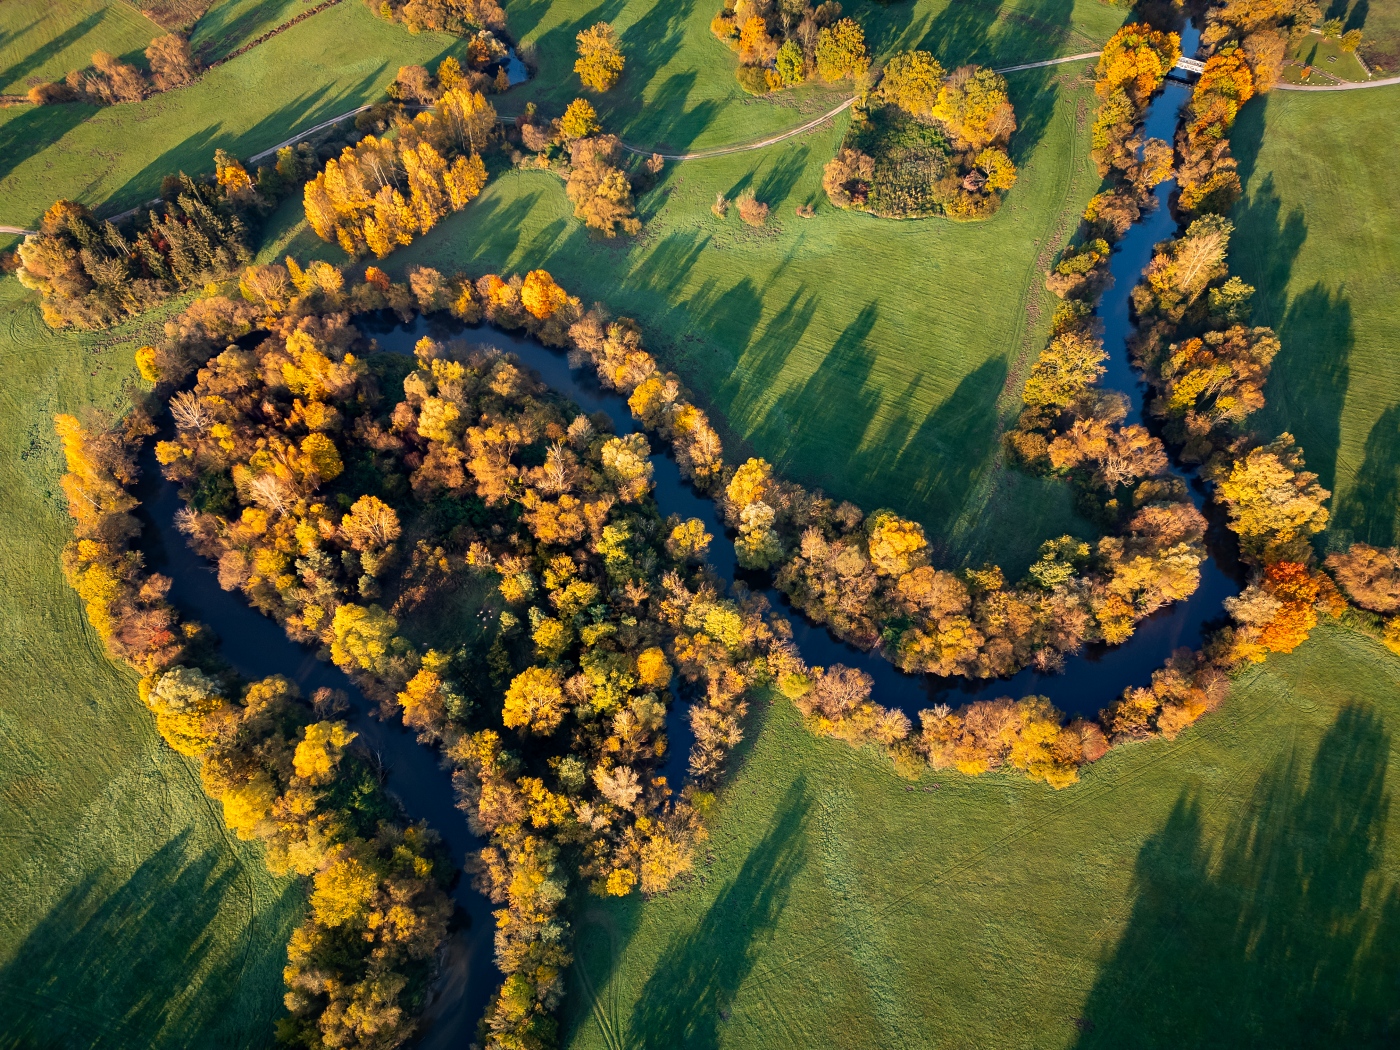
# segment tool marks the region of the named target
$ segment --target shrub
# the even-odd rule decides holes
[[[740,217],[743,222],[754,227],[760,227],[765,224],[769,213],[769,205],[758,201],[751,191],[746,191],[737,198],[737,204]]]

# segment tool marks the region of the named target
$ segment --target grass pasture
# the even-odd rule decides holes
[[[0,872],[0,1047],[256,1047],[270,1045],[281,1002],[286,941],[303,905],[297,884],[268,876],[259,849],[236,841],[223,827],[220,811],[202,793],[196,766],[164,746],[136,693],[134,676],[109,663],[60,571],[60,550],[71,534],[58,484],[62,461],[52,429],[53,413],[122,404],[121,384],[132,375],[131,332],[90,339],[55,335],[44,328],[31,297],[10,279],[0,283],[0,660]]]
[[[588,901],[579,915],[567,1045],[574,1050],[626,1047],[1034,1048],[1387,1046],[1398,1032],[1393,985],[1400,962],[1400,831],[1390,801],[1399,772],[1400,664],[1367,638],[1327,627],[1303,648],[1241,678],[1224,707],[1176,740],[1117,750],[1062,793],[1011,778],[927,774],[911,787],[869,755],[808,736],[785,700],[759,714],[742,766],[721,797],[707,859],[690,885],[652,903]]]
[[[602,19],[612,22],[629,63],[618,86],[603,96],[590,95],[608,128],[631,142],[673,153],[751,141],[801,123],[800,113],[822,113],[848,92],[846,84],[836,90],[811,86],[759,98],[747,95],[736,81],[737,57],[710,34],[709,23],[722,6],[719,0],[531,0],[507,6],[512,34],[536,51],[541,74],[509,97],[511,111],[531,100],[553,114],[585,91],[573,71],[576,33]],[[1122,22],[1125,12],[1093,0],[916,0],[884,5],[871,0],[853,0],[842,11],[860,21],[877,62],[899,50],[922,48],[933,51],[948,68],[971,62],[1003,66],[1097,50]]]
[[[1232,137],[1247,192],[1233,215],[1238,228],[1231,249],[1232,270],[1257,288],[1254,323],[1274,326],[1284,346],[1273,367],[1261,429],[1270,433],[1291,429],[1305,450],[1309,466],[1334,493],[1329,543],[1338,547],[1360,539],[1387,547],[1400,540],[1400,320],[1400,217],[1394,205],[1400,193],[1400,142],[1393,132],[1400,87],[1329,94],[1277,92],[1244,107]]]
[[[362,3],[350,0],[320,13],[234,60],[207,73],[197,84],[136,103],[109,107],[70,105],[0,109],[0,223],[31,228],[56,197],[68,197],[111,214],[157,197],[162,176],[175,172],[212,170],[214,150],[220,146],[241,157],[269,148],[293,133],[380,97],[402,64],[435,63],[458,43],[453,36],[427,33],[416,35],[376,18]]]
[[[69,70],[87,67],[94,51],[105,50],[145,66],[143,52],[152,39],[165,31],[122,0],[68,0],[59,4],[10,0],[0,6],[0,93],[25,95],[31,83],[60,81]]]

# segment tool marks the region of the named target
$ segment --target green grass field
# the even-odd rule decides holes
[[[579,936],[568,1010],[573,1050],[627,1047],[1033,1048],[1383,1046],[1400,1031],[1393,988],[1400,956],[1400,823],[1389,805],[1399,771],[1400,668],[1393,656],[1362,636],[1325,627],[1303,648],[1241,678],[1223,708],[1176,740],[1119,749],[1062,793],[1014,778],[927,774],[911,788],[874,756],[810,737],[784,699],[761,713],[741,769],[723,793],[706,862],[689,886],[654,902],[588,903],[576,920]]]
[[[237,842],[224,829],[218,808],[201,791],[196,765],[167,749],[137,696],[135,677],[109,662],[60,572],[59,552],[71,534],[58,479],[63,466],[51,425],[54,413],[123,404],[122,383],[132,375],[131,331],[91,339],[55,335],[44,328],[31,297],[11,278],[0,282],[0,588],[0,840],[0,1047],[248,1047],[268,1045],[280,1006],[286,940],[303,907],[297,884],[268,876],[258,849]]]
[[[31,0],[11,0],[0,5],[0,93],[25,94],[31,82],[49,82],[62,79],[68,71],[89,66],[94,51],[105,50],[144,65],[143,51],[163,30],[133,7],[118,0],[71,0],[61,3],[42,3]]]
[[[1343,545],[1358,539],[1389,546],[1400,538],[1400,367],[1400,315],[1400,216],[1394,204],[1400,194],[1400,140],[1394,135],[1394,114],[1400,103],[1400,87],[1319,95],[1279,92],[1245,106],[1232,137],[1247,192],[1233,216],[1239,228],[1232,245],[1231,268],[1259,289],[1254,322],[1276,327],[1283,345],[1266,392],[1268,406],[1260,428],[1271,432],[1290,428],[1306,450],[1308,465],[1334,493],[1330,544]]]
[[[506,5],[512,34],[537,50],[541,75],[508,97],[512,113],[530,99],[552,114],[585,91],[573,70],[577,32],[601,20],[609,20],[619,34],[628,64],[620,83],[604,96],[591,96],[610,130],[635,143],[673,152],[747,142],[801,123],[799,114],[825,112],[844,89],[807,88],[759,98],[747,95],[736,82],[737,57],[710,34],[709,23],[723,4],[716,0],[531,0]],[[842,11],[861,22],[877,62],[898,50],[920,47],[933,51],[949,68],[970,62],[1001,66],[1097,50],[1122,22],[1125,12],[1091,0],[919,0],[883,5],[871,0],[852,0]]]
[[[177,171],[211,171],[216,147],[243,157],[270,147],[302,129],[380,97],[402,64],[434,63],[457,43],[454,37],[427,33],[416,36],[374,17],[362,4],[353,0],[319,13],[246,54],[207,73],[199,83],[134,104],[100,108],[80,105],[0,109],[0,224],[31,227],[56,197],[63,196],[109,212],[121,211],[158,196],[161,177]]]
[[[670,166],[660,186],[640,202],[646,225],[640,239],[608,242],[592,236],[576,221],[558,179],[541,172],[511,172],[498,177],[471,208],[385,260],[395,273],[422,263],[450,271],[548,269],[574,293],[640,319],[650,345],[713,409],[733,453],[764,455],[793,477],[869,506],[889,505],[924,522],[952,560],[995,558],[1018,572],[1046,536],[1090,528],[1073,514],[1067,488],[1000,469],[998,427],[1016,414],[1023,371],[1044,344],[1051,303],[1040,277],[1100,182],[1088,158],[1085,125],[1094,101],[1075,67],[1011,75],[1022,130],[1016,144],[1023,175],[1000,214],[984,223],[897,222],[831,208],[820,189],[821,171],[839,144],[845,123],[760,151]],[[344,256],[299,227],[298,207],[289,203],[274,223],[264,258],[317,253],[343,262]],[[717,191],[732,197],[746,187],[773,206],[769,224],[758,231],[710,212]],[[804,202],[817,204],[817,217],[802,220],[793,209]]]

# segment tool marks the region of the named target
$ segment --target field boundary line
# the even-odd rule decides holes
[[[1273,90],[1316,92],[1345,91],[1366,89],[1400,84],[1400,75],[1377,80],[1362,82],[1346,82],[1334,85],[1298,85],[1283,83],[1275,83]]]

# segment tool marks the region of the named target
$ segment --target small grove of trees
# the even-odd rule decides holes
[[[1179,175],[1181,189],[1176,206],[1184,215],[1226,214],[1242,193],[1236,162],[1229,152],[1229,133],[1241,105],[1254,95],[1266,93],[1277,83],[1288,48],[1308,35],[1313,24],[1321,20],[1321,12],[1315,0],[1293,0],[1263,5],[1244,0],[1234,0],[1210,9],[1200,42],[1207,57],[1203,74],[1195,86],[1184,126],[1177,133],[1177,148],[1182,158]]]
[[[145,51],[149,74],[105,51],[93,53],[91,68],[69,72],[63,81],[35,85],[28,90],[28,100],[39,105],[79,102],[106,105],[140,101],[153,91],[162,92],[190,84],[200,76],[200,67],[190,50],[187,39],[177,34],[167,34],[153,39]]]
[[[625,60],[611,25],[605,22],[600,22],[577,34],[578,59],[573,67],[585,87],[598,92],[606,92],[616,84],[624,69]]]
[[[1139,165],[1138,153],[1144,142],[1140,134],[1140,125],[1151,97],[1180,58],[1180,38],[1178,34],[1156,29],[1145,23],[1131,23],[1124,26],[1111,37],[1100,56],[1095,75],[1095,92],[1102,99],[1092,127],[1092,153],[1101,175],[1117,172],[1131,180]]]
[[[412,33],[427,31],[450,33],[467,39],[469,45],[493,55],[492,62],[505,57],[505,47],[498,39],[507,29],[506,15],[497,0],[366,0],[366,5],[378,16],[388,21],[402,24]]]
[[[640,232],[641,223],[635,214],[634,188],[644,188],[662,169],[663,159],[657,154],[644,163],[642,172],[631,177],[621,168],[623,149],[618,137],[604,133],[593,105],[584,99],[574,99],[559,118],[547,122],[531,107],[516,122],[514,133],[531,156],[517,152],[515,163],[554,171],[565,179],[567,196],[575,205],[575,217],[609,239],[621,232],[632,236]]]
[[[205,792],[221,806],[224,822],[240,839],[261,841],[270,871],[305,877],[309,906],[288,947],[286,1017],[277,1023],[280,1041],[307,1048],[396,1047],[409,1038],[453,910],[446,890],[455,873],[434,831],[410,822],[381,786],[369,756],[334,713],[344,701],[322,689],[308,705],[291,682],[278,676],[247,684],[209,661],[207,629],[182,620],[167,599],[170,579],[146,571],[141,554],[130,546],[141,529],[133,516],[136,448],[155,429],[139,407],[116,429],[86,429],[72,416],[55,417],[68,468],[62,480],[76,536],[63,553],[65,575],[86,604],[89,619],[113,657],[130,664],[142,677],[138,688],[166,744],[198,762]]]
[[[975,219],[995,213],[1003,193],[1014,185],[1018,173],[1006,149],[1017,124],[1003,77],[988,68],[964,66],[947,75],[931,53],[911,50],[892,56],[875,91],[855,105],[843,146],[824,171],[823,184],[829,198],[837,207],[854,207],[884,216],[905,217],[938,214],[960,219]]]
[[[20,282],[42,294],[41,312],[50,327],[106,328],[137,314],[185,289],[231,276],[252,259],[252,232],[281,197],[314,167],[314,155],[304,146],[280,150],[275,166],[263,166],[252,176],[239,161],[218,150],[215,156],[215,173],[211,178],[195,179],[181,174],[163,180],[161,204],[119,225],[97,220],[85,206],[60,199],[44,215],[37,234],[26,238],[18,250]]]
[[[842,7],[833,0],[814,5],[808,0],[725,0],[725,7],[711,22],[711,33],[738,53],[740,65],[737,75],[741,85],[752,94],[762,94],[798,85],[816,77],[829,84],[860,77],[868,70],[870,62],[862,28],[853,19],[840,17]]]
[[[336,242],[348,255],[358,258],[371,250],[380,259],[429,230],[446,215],[461,210],[479,195],[488,178],[481,154],[496,137],[496,112],[481,93],[470,91],[459,85],[443,90],[432,109],[410,120],[400,114],[395,119],[392,137],[369,135],[326,163],[325,169],[305,184],[303,192],[308,222],[321,239]]]

